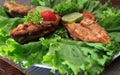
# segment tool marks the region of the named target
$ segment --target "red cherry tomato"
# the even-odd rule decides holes
[[[46,10],[42,12],[41,15],[43,19],[43,21],[56,21],[56,19],[57,19],[55,14],[53,14],[55,13],[49,10]]]
[[[86,11],[83,11],[83,14],[84,18],[88,18],[94,20],[96,20],[95,16],[93,14]]]

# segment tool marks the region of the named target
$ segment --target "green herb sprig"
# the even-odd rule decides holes
[[[34,23],[34,24],[38,24],[42,22],[43,21],[41,15],[40,16],[41,11],[40,10],[36,10],[32,13],[28,13],[27,16],[24,17],[24,21],[26,22],[30,22],[30,21]]]

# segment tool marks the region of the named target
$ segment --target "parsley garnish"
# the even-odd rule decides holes
[[[26,22],[30,22],[30,21],[34,23],[34,24],[38,24],[42,22],[42,18],[40,14],[42,12],[38,10],[36,10],[32,13],[28,13],[27,16],[24,17],[24,21]]]

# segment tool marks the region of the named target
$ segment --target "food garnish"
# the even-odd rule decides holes
[[[51,8],[43,6],[38,6],[34,9],[40,10],[41,12],[47,10],[49,10],[53,12],[54,10]]]
[[[43,22],[43,20],[40,14],[41,14],[41,11],[36,9],[33,10],[35,11],[30,12],[25,16],[24,17],[24,21],[27,22],[31,22],[35,24],[39,24]]]
[[[82,14],[78,12],[73,12],[75,13],[71,13],[63,16],[62,19],[63,22],[71,23],[74,22],[79,22],[83,17],[83,15]]]
[[[94,14],[88,12],[84,10],[83,9],[83,13],[82,13],[85,19],[86,18],[96,21],[94,20],[96,20],[96,16],[95,18]]]
[[[56,21],[57,19],[55,13],[50,10],[44,10],[46,11],[41,12],[41,16],[43,19],[43,21]]]

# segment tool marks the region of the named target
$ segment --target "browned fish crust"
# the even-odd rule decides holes
[[[5,2],[4,6],[7,13],[12,17],[22,17],[26,16],[28,12],[32,9],[30,6],[26,6],[15,3],[9,1],[5,1]]]
[[[108,34],[107,33],[104,29],[105,28],[103,28],[99,25],[93,20],[86,18],[85,18],[79,23],[72,23],[68,24],[70,23],[66,24],[65,25],[65,26],[69,33],[72,38],[76,40],[82,40],[88,42],[105,43],[104,44],[108,43],[110,39],[109,38]]]
[[[55,31],[58,26],[60,20],[60,16],[56,15],[57,16],[57,20],[55,21],[44,21],[44,22],[40,24],[36,24],[30,23],[30,22],[18,25],[18,27],[13,29],[10,34],[13,39],[18,42],[22,44],[29,43],[27,42],[39,40],[39,38],[50,34],[51,33]]]

